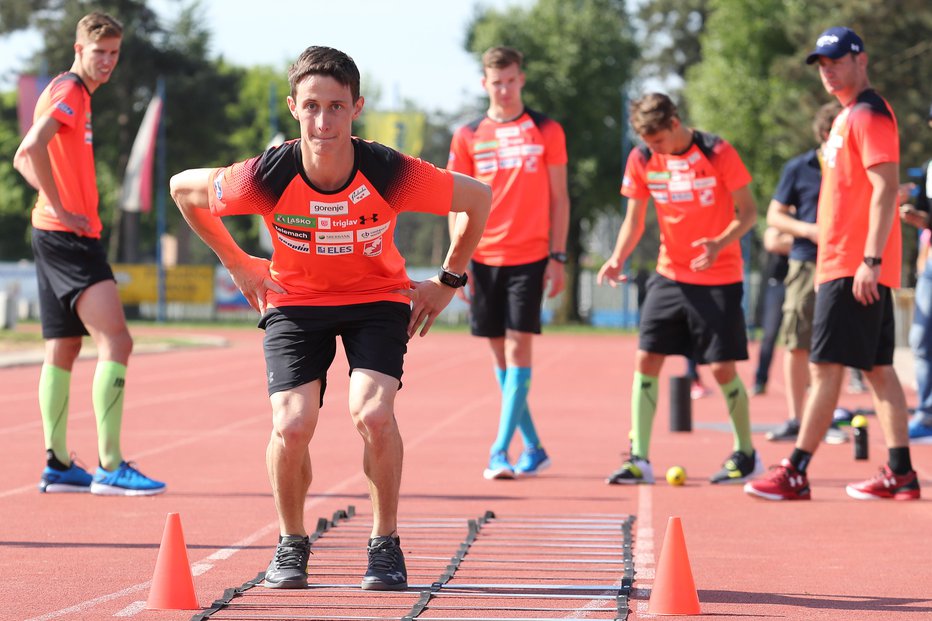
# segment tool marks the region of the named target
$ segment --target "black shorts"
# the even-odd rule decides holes
[[[471,261],[472,281],[470,315],[471,335],[491,338],[504,337],[507,330],[537,334],[541,334],[541,305],[543,297],[544,276],[548,258],[533,263],[510,266],[491,266]]]
[[[114,274],[107,260],[103,245],[99,239],[83,237],[70,232],[50,231],[33,228],[31,241],[36,267],[42,334],[45,339],[74,337],[87,335],[88,331],[76,312],[76,304],[79,297],[87,288],[101,281],[114,280]]]
[[[327,372],[335,357],[337,335],[341,337],[351,373],[356,369],[372,370],[398,379],[400,388],[408,337],[407,332],[411,311],[407,304],[387,301],[343,306],[287,307],[270,309],[259,323],[259,327],[265,330],[264,349],[267,371],[268,395],[287,390],[321,379],[320,402],[322,406]]]
[[[681,355],[689,357],[699,364],[748,359],[747,339],[744,315],[742,308],[743,284],[739,282],[725,285],[699,285],[680,283],[654,273],[648,281],[645,299],[640,312],[640,326],[639,349],[652,353],[667,355]]]
[[[810,360],[816,363],[835,363],[869,371],[875,366],[892,366],[895,346],[895,323],[892,296],[889,287],[879,286],[880,301],[866,306],[857,301],[852,293],[853,277],[834,280],[820,284],[816,297]]]

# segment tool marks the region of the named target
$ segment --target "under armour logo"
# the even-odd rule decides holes
[[[274,373],[273,371],[270,371],[268,375],[268,382],[270,385],[273,381],[273,377]]]
[[[388,576],[394,580],[401,581],[405,579],[405,574],[399,571],[395,571],[397,572],[391,572],[387,574]]]

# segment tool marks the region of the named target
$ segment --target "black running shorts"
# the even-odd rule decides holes
[[[699,285],[680,283],[655,273],[648,280],[645,299],[640,312],[640,329],[639,348],[644,351],[666,355],[681,355],[693,358],[698,364],[748,359],[746,329],[742,306],[743,284],[739,282],[725,285]]]
[[[87,330],[76,311],[77,300],[86,289],[99,282],[114,279],[113,271],[108,263],[103,245],[99,239],[84,237],[68,232],[46,230],[33,228],[31,241],[36,267],[42,334],[45,339],[64,338],[88,335]]]
[[[892,366],[895,346],[895,323],[891,289],[879,285],[880,301],[866,306],[857,301],[853,294],[853,277],[846,277],[820,284],[816,297],[810,360],[815,363],[835,363],[869,371],[875,366]]]
[[[541,334],[541,305],[543,297],[544,276],[548,258],[534,263],[510,266],[491,266],[471,261],[471,284],[470,325],[472,335],[490,338],[504,337],[507,330],[537,334]]]
[[[264,348],[267,370],[268,395],[287,390],[321,379],[321,406],[326,385],[327,372],[335,357],[337,336],[341,337],[351,373],[356,369],[372,370],[398,379],[400,388],[408,339],[407,332],[411,311],[407,304],[387,301],[343,306],[289,307],[271,308],[259,322],[259,327],[265,330]]]

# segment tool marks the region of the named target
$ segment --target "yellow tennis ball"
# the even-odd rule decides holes
[[[671,466],[666,473],[666,479],[669,484],[675,486],[683,486],[687,477],[685,469],[679,466]]]
[[[862,428],[867,426],[868,424],[867,418],[865,416],[858,414],[852,418],[851,425],[853,427]]]

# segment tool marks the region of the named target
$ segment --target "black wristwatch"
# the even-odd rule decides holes
[[[549,258],[562,264],[566,264],[568,260],[566,252],[550,252]]]
[[[882,257],[875,257],[865,256],[863,259],[863,263],[868,266],[874,268],[872,267],[880,266],[882,262]]]
[[[449,271],[444,268],[441,268],[438,275],[441,283],[452,288],[459,288],[466,285],[468,279],[467,272],[460,275]]]

